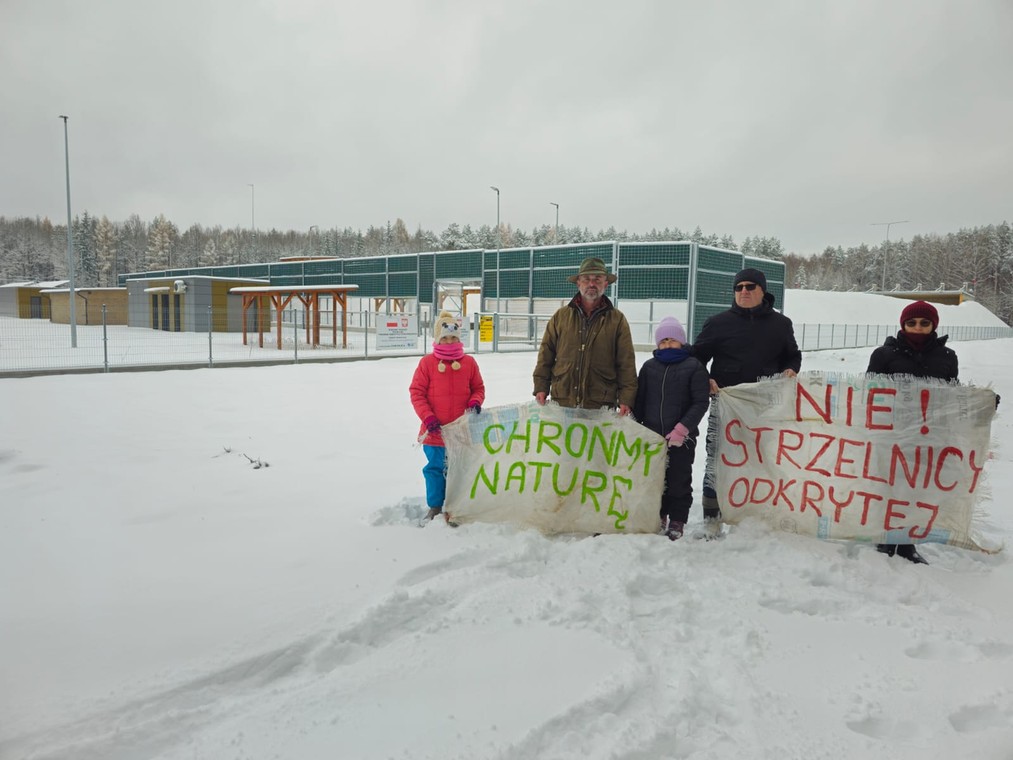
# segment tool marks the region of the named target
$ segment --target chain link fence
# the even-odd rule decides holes
[[[0,377],[54,373],[261,365],[358,360],[394,356],[422,355],[431,349],[431,311],[425,307],[420,315],[410,314],[414,331],[394,349],[376,338],[380,321],[405,318],[403,313],[388,314],[366,310],[345,313],[343,323],[332,324],[326,313],[320,324],[306,324],[306,311],[295,309],[283,312],[280,327],[276,317],[247,325],[246,333],[224,314],[216,314],[209,309],[199,331],[179,331],[110,324],[103,306],[101,324],[78,324],[74,346],[70,326],[42,320],[0,316]],[[550,316],[565,300],[545,300],[538,312],[471,313],[463,337],[470,352],[536,351]],[[802,351],[875,347],[897,332],[897,325],[851,325],[828,323],[795,323],[795,335]],[[626,303],[622,307],[629,320],[636,349],[646,352],[653,349],[653,328],[662,317],[671,313],[685,321],[686,304]],[[953,341],[1013,338],[1013,327],[955,325],[943,331]],[[177,323],[169,320],[160,324],[170,327]]]

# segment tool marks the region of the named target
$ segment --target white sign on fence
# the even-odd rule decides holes
[[[635,421],[611,411],[562,408],[553,402],[541,407],[533,401],[527,404],[482,409],[481,414],[467,414],[442,428],[448,464],[446,513],[456,522],[506,522],[530,525],[548,533],[641,533],[657,531],[666,462],[666,440]]]
[[[376,346],[377,350],[392,349],[416,349],[418,345],[418,324],[416,314],[376,314]]]
[[[981,548],[971,537],[971,520],[988,454],[991,420],[995,411],[994,391],[908,376],[859,375],[807,372],[795,378],[778,378],[721,389],[719,397],[719,435],[716,463],[717,491],[724,518],[732,523],[753,515],[780,529],[827,538],[855,539],[887,543],[937,542],[973,549]]]

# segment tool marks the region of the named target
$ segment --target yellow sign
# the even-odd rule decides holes
[[[480,317],[479,336],[480,342],[487,343],[493,342],[494,334],[494,319],[492,315],[486,316],[484,315]]]

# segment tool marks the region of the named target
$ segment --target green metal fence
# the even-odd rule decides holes
[[[687,334],[694,339],[707,318],[731,306],[734,273],[747,266],[759,268],[767,277],[768,291],[775,295],[777,307],[783,310],[785,266],[781,261],[759,259],[737,252],[686,241],[658,242],[603,242],[493,250],[478,249],[353,258],[234,265],[124,274],[119,276],[120,285],[137,278],[167,278],[190,275],[269,280],[272,285],[280,286],[357,284],[360,297],[416,299],[420,304],[432,304],[435,282],[443,280],[481,281],[483,311],[498,310],[501,300],[525,300],[531,313],[538,299],[568,299],[576,290],[567,278],[576,272],[582,259],[593,256],[603,259],[618,278],[609,293],[613,300],[688,301]]]

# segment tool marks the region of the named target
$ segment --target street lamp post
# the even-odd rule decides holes
[[[881,278],[881,292],[885,292],[886,273],[888,250],[889,252],[889,239],[890,227],[895,224],[908,223],[908,220],[895,220],[895,221],[876,223],[872,223],[871,226],[886,226],[886,241],[883,256],[883,264]]]
[[[496,268],[496,290],[497,294],[496,301],[496,310],[498,315],[500,308],[500,250],[502,246],[502,240],[500,218],[500,189],[494,185],[489,187],[496,193],[497,201],[497,245]]]
[[[556,216],[555,220],[554,235],[558,241],[558,235],[559,213],[559,204],[554,202],[550,202],[550,206],[551,205],[555,207],[555,212]]]
[[[255,185],[252,183],[247,183],[251,189],[251,247],[254,259],[256,259],[256,238],[255,215]]]
[[[69,163],[68,115],[59,115],[64,123],[65,143],[66,194],[67,198],[67,245],[69,288],[69,317],[71,333],[71,348],[77,348],[75,270],[73,252],[73,243],[70,188]]]
[[[496,193],[497,199],[497,220],[496,224],[497,232],[497,249],[501,247],[502,240],[500,224],[500,188],[493,186],[489,187]]]

